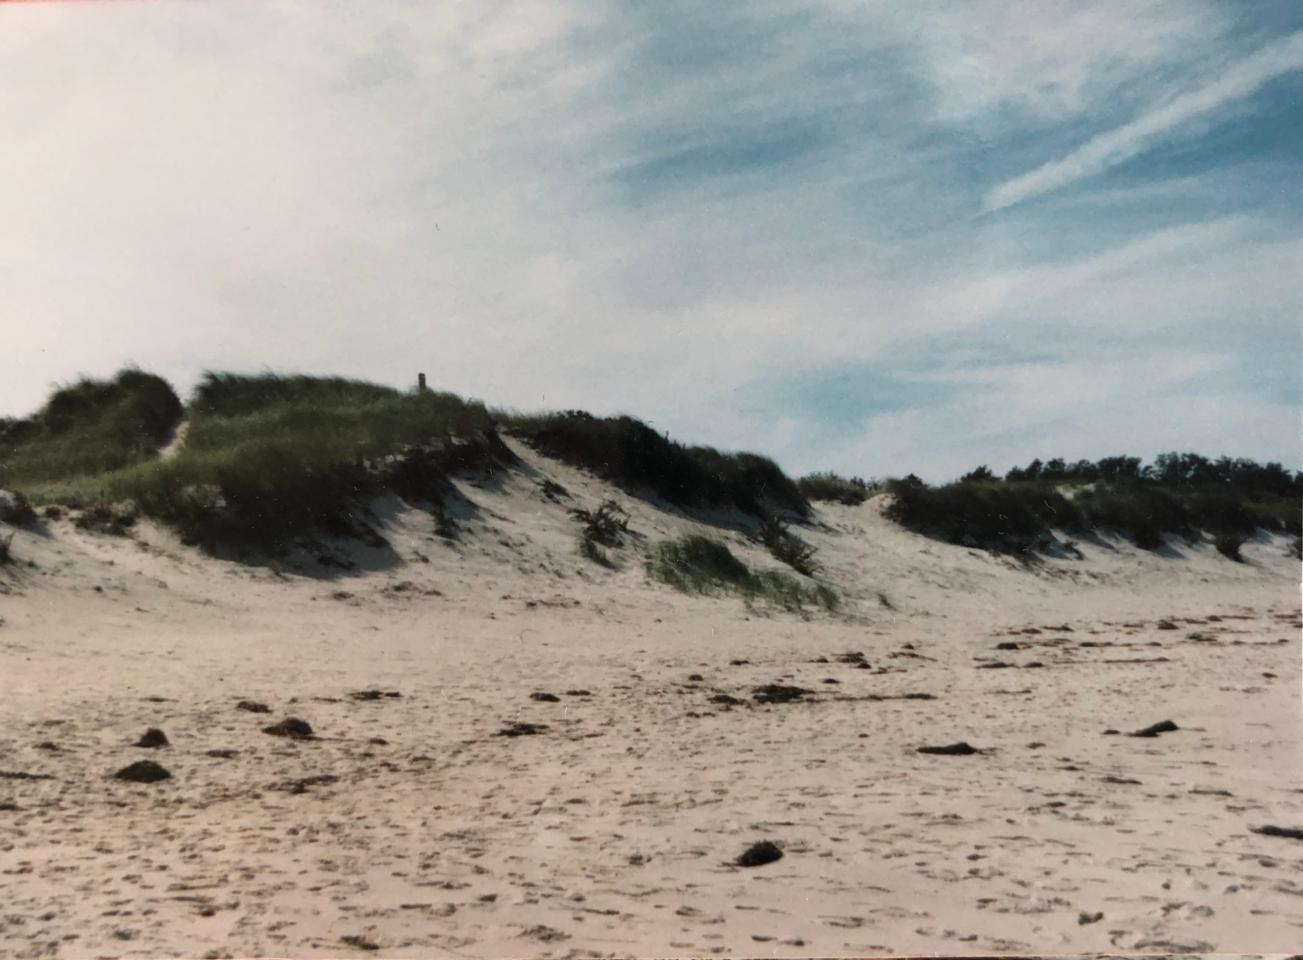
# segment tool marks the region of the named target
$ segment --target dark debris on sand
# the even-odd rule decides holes
[[[971,755],[979,753],[979,750],[966,742],[962,741],[953,744],[937,746],[922,746],[917,748],[916,752],[924,754],[956,756],[961,755]]]
[[[1288,827],[1284,827],[1272,825],[1265,825],[1261,826],[1250,826],[1249,830],[1254,833],[1261,835],[1266,836],[1298,840],[1303,840],[1303,828]]]
[[[1161,733],[1177,731],[1180,729],[1172,720],[1165,720],[1128,734],[1133,737],[1142,737],[1149,738],[1156,737]]]
[[[165,733],[161,729],[155,728],[148,728],[135,744],[136,747],[151,749],[155,749],[169,746],[169,741]]]
[[[743,701],[728,694],[719,693],[710,697],[709,702],[725,706],[734,706],[742,704]]]
[[[753,844],[733,861],[740,867],[756,867],[777,861],[783,857],[783,852],[777,845],[770,841],[761,841]]]
[[[292,794],[305,794],[310,786],[334,784],[341,778],[333,774],[321,774],[293,780],[284,785],[283,789]]]
[[[313,739],[315,735],[311,726],[304,720],[293,717],[287,717],[278,723],[263,728],[263,732],[273,736],[295,739]]]
[[[171,773],[160,765],[152,761],[138,761],[119,770],[113,775],[115,779],[137,783],[153,783],[163,781],[171,778]]]
[[[559,702],[560,698],[554,694],[546,692],[535,692],[530,694],[530,699],[537,702]]]
[[[798,701],[814,692],[808,689],[789,685],[770,683],[756,688],[753,692],[753,699],[759,703],[786,703]]]
[[[510,724],[496,734],[497,736],[510,737],[515,737],[541,734],[548,729],[548,725],[525,722],[515,722]]]
[[[259,702],[248,700],[242,700],[236,705],[236,709],[243,711],[260,714],[267,714],[271,712],[270,707],[265,704]]]
[[[360,950],[371,952],[380,950],[379,945],[366,937],[361,935],[347,935],[340,938],[342,943],[347,946]]]
[[[394,699],[401,698],[402,694],[398,691],[384,691],[377,689],[371,689],[352,692],[349,696],[352,699],[358,701],[376,701],[383,698]]]

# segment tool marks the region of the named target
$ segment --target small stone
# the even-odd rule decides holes
[[[1161,733],[1170,732],[1179,730],[1179,728],[1173,721],[1165,720],[1133,732],[1129,736],[1150,738],[1158,736]]]
[[[924,746],[917,748],[917,752],[922,754],[945,755],[970,755],[978,753],[978,749],[964,741],[940,746]]]
[[[134,746],[144,748],[155,749],[168,746],[169,741],[165,734],[161,729],[155,728],[148,728]]]
[[[263,728],[263,732],[270,735],[295,739],[310,739],[314,737],[314,732],[311,726],[304,720],[293,717],[288,717],[277,723]]]
[[[113,776],[117,779],[129,782],[142,783],[154,783],[172,778],[170,772],[157,763],[150,761],[138,761],[117,771]]]
[[[761,841],[751,845],[734,861],[740,867],[756,867],[777,861],[783,857],[783,852],[777,845],[770,841]]]

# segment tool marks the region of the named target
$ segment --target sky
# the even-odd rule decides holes
[[[949,479],[981,463],[1000,470],[1032,460],[1187,450],[1301,464],[1303,394],[1303,3],[1181,0],[1072,0],[640,2],[337,0],[89,0],[0,5],[0,416],[31,413],[56,384],[137,364],[188,390],[205,370],[337,373],[408,387],[423,370],[431,385],[509,408],[628,412],[681,439],[770,454],[789,470]]]

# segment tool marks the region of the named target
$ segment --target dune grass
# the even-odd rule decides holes
[[[205,374],[188,409],[189,428],[184,448],[173,459],[139,462],[98,473],[55,478],[29,488],[37,499],[82,505],[131,499],[142,513],[175,525],[185,538],[207,545],[232,544],[279,549],[294,537],[310,532],[349,534],[360,530],[362,498],[397,485],[406,493],[437,500],[442,471],[413,461],[412,447],[492,430],[492,421],[483,406],[446,393],[407,394],[375,384],[337,378]]]
[[[798,490],[809,501],[833,502],[851,506],[861,504],[880,489],[878,485],[869,483],[858,477],[847,478],[830,471],[810,473],[796,481]]]
[[[776,509],[806,516],[810,507],[793,481],[771,460],[752,453],[726,453],[704,446],[689,447],[671,440],[630,416],[600,418],[578,411],[532,415],[497,413],[498,421],[543,454],[590,471],[635,493],[646,491],[670,503],[684,508],[733,507],[760,517]]]
[[[128,368],[109,380],[83,379],[55,391],[45,405],[29,418],[0,420],[0,488],[27,488],[114,471],[152,458],[169,437],[182,415],[182,404],[170,385],[160,377]]]
[[[782,571],[753,571],[719,541],[702,535],[688,535],[658,544],[648,564],[648,572],[655,579],[686,593],[703,595],[738,594],[749,603],[763,602],[797,612],[810,604],[833,612],[840,602],[837,593],[823,584],[809,585]]]

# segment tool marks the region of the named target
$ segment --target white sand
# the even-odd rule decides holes
[[[374,943],[382,956],[815,955],[903,953],[1288,952],[1303,944],[1303,841],[1256,835],[1250,825],[1301,826],[1299,566],[1279,538],[1249,544],[1239,566],[1204,545],[1151,555],[1120,541],[1083,545],[1085,560],[1049,560],[1035,568],[911,535],[882,519],[879,503],[819,509],[820,529],[806,530],[847,603],[840,615],[749,612],[739,599],[689,598],[646,580],[637,545],[619,552],[623,568],[608,572],[578,557],[567,507],[617,496],[648,543],[693,526],[564,467],[530,456],[532,473],[464,492],[482,509],[453,547],[432,536],[432,518],[395,502],[380,505],[394,549],[363,552],[370,571],[322,579],[206,558],[144,523],[130,539],[81,533],[61,519],[44,536],[19,532],[13,550],[36,564],[0,572],[0,771],[49,775],[41,781],[0,776],[0,956],[361,955]],[[120,783],[107,775],[140,758],[161,762],[175,777],[154,786]],[[756,706],[751,688],[779,680],[815,690],[810,702]],[[287,714],[308,720],[323,739],[296,743],[260,732]],[[784,847],[781,861],[747,870],[729,862],[761,838]],[[921,756],[916,747],[964,740],[985,751],[973,756]],[[1169,718],[1181,728],[1153,739],[1111,736]],[[156,751],[131,746],[147,727],[162,727],[172,745]],[[574,498],[551,503],[535,485],[545,472]],[[495,736],[516,720],[547,724],[540,736]],[[734,549],[759,566],[773,561],[731,533]],[[399,690],[401,697],[357,702],[350,692]],[[271,705],[269,717],[235,709],[245,697]],[[328,774],[339,779],[289,792],[293,780]],[[709,701],[720,692],[747,701],[731,709]],[[872,670],[834,659],[860,650]]]

